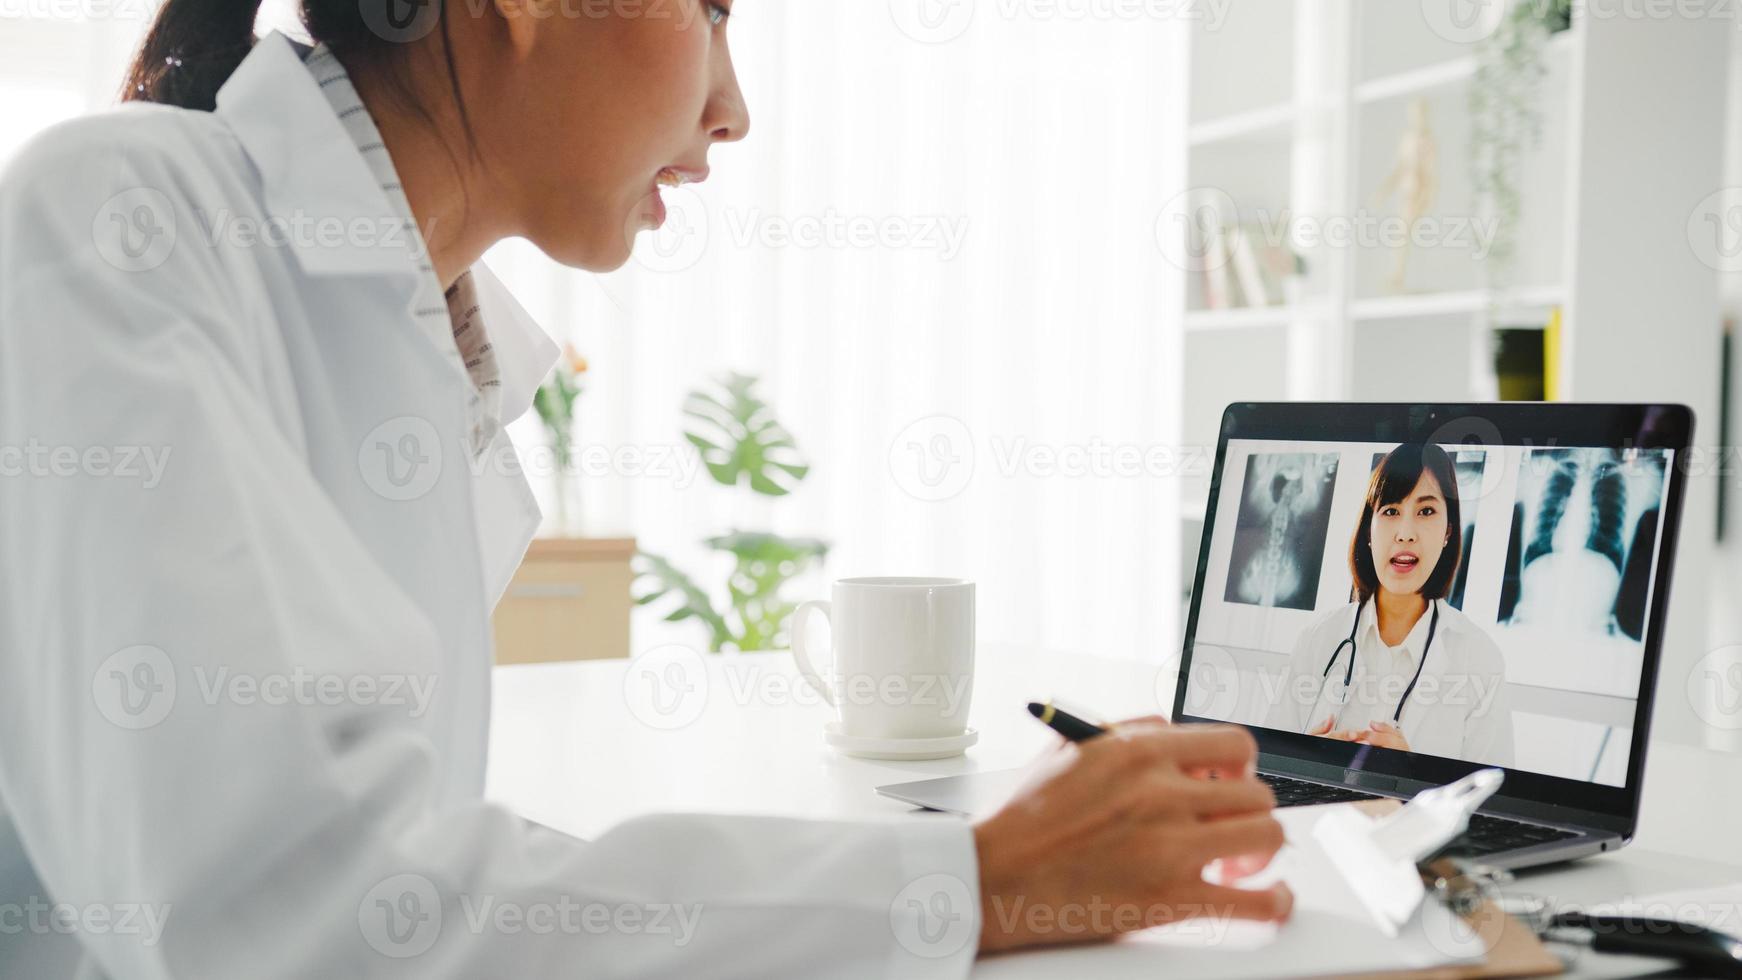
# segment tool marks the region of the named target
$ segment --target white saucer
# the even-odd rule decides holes
[[[977,743],[979,736],[977,730],[971,727],[957,735],[933,738],[882,738],[853,736],[840,732],[840,721],[828,721],[825,726],[825,742],[847,756],[874,760],[911,761],[943,759],[960,755],[969,747]]]

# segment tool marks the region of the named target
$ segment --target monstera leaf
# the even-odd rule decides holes
[[[780,649],[783,643],[788,621],[797,604],[786,599],[782,593],[787,582],[808,570],[813,563],[826,557],[829,545],[815,538],[786,538],[772,533],[736,531],[730,534],[706,540],[709,547],[733,555],[736,563],[727,583],[733,612],[740,628],[734,644],[741,651]]]
[[[646,606],[670,596],[676,596],[679,602],[664,618],[669,622],[679,622],[689,619],[700,620],[710,631],[710,648],[717,653],[734,637],[725,619],[715,610],[707,593],[686,573],[674,566],[667,558],[641,551],[636,557],[638,583],[647,582],[648,591],[634,599],[635,605]]]
[[[695,389],[686,399],[683,413],[692,421],[684,436],[699,452],[712,477],[720,484],[731,487],[745,481],[755,492],[773,497],[785,496],[806,477],[810,468],[789,432],[775,419],[772,409],[757,394],[755,377],[732,373],[720,378],[716,386]]]

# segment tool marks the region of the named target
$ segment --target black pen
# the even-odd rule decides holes
[[[1081,742],[1105,734],[1106,729],[1077,717],[1061,709],[1056,708],[1050,701],[1045,703],[1031,702],[1027,705],[1029,713],[1071,742]]]

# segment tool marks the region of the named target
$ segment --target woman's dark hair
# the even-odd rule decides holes
[[[121,94],[122,101],[146,101],[205,111],[215,110],[218,91],[247,56],[255,42],[254,27],[262,0],[165,0],[127,74]],[[433,126],[433,116],[413,99],[405,57],[411,46],[395,37],[408,0],[300,0],[301,19],[312,40],[326,44],[349,70],[361,64],[383,67],[397,99]],[[410,0],[413,19],[439,18],[442,55],[469,151],[475,151],[471,122],[463,99],[453,54],[446,0]],[[406,40],[424,36],[428,31],[401,31]]]
[[[1462,557],[1462,527],[1455,468],[1450,456],[1439,445],[1402,444],[1382,459],[1370,478],[1364,507],[1351,542],[1349,560],[1358,598],[1365,602],[1380,588],[1371,548],[1371,526],[1374,515],[1382,508],[1402,501],[1417,485],[1424,471],[1432,474],[1440,486],[1449,535],[1443,551],[1419,594],[1430,600],[1445,598],[1449,593]]]

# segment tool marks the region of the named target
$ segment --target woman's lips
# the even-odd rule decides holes
[[[678,167],[667,167],[661,169],[656,175],[651,191],[651,220],[655,229],[662,227],[667,219],[668,211],[662,195],[662,189],[680,187],[689,183],[698,183],[707,179],[709,172],[705,169],[697,170]]]
[[[1419,557],[1412,553],[1402,552],[1392,556],[1389,562],[1390,567],[1395,571],[1401,574],[1406,574],[1414,570],[1419,565]]]

